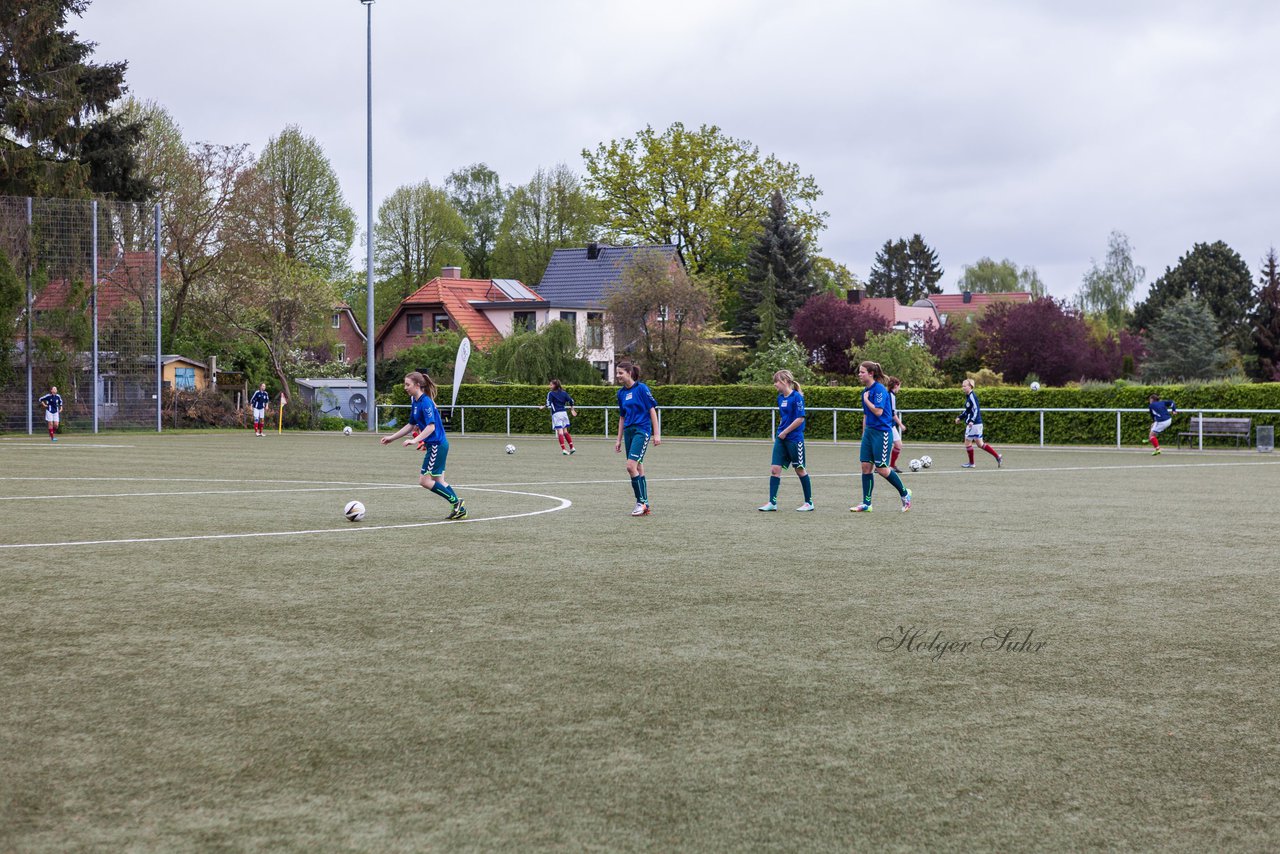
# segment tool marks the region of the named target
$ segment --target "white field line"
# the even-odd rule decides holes
[[[167,542],[198,541],[274,537],[303,536],[338,533],[338,534],[367,532],[498,521],[539,515],[560,511],[572,506],[572,501],[561,497],[530,492],[472,487],[476,491],[486,491],[541,498],[559,502],[555,507],[528,512],[487,517],[472,518],[456,521],[441,520],[437,521],[374,526],[350,525],[343,527],[322,529],[161,537],[74,541],[41,543],[0,544],[0,550],[96,545],[137,544]]]
[[[77,500],[107,498],[171,497],[221,495],[245,495],[279,493],[295,493],[398,489],[421,489],[419,484],[353,485],[281,489],[200,490],[196,491],[108,493],[89,493],[69,495],[0,496],[0,501],[57,500]]]
[[[133,445],[101,444],[65,443],[30,441],[21,442],[12,440],[5,440],[3,444],[0,444],[0,448],[21,447],[40,447],[60,451],[68,448],[77,449],[127,448],[133,448],[138,446]]]

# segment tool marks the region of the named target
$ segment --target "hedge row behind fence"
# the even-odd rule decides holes
[[[1086,408],[1095,412],[1045,412],[1044,439],[1047,444],[1113,445],[1116,438],[1115,408],[1143,410],[1121,413],[1121,439],[1126,445],[1145,442],[1151,420],[1145,409],[1150,392],[1175,401],[1180,409],[1244,410],[1255,409],[1280,410],[1280,383],[1147,387],[1059,388],[1036,391],[1020,388],[979,388],[983,410],[1002,408]],[[776,395],[771,387],[725,386],[665,386],[652,388],[661,410],[663,435],[711,437],[714,407],[768,407],[762,411],[748,412],[720,409],[715,416],[717,436],[728,438],[768,438]],[[953,422],[963,408],[963,393],[958,389],[905,389],[898,394],[898,409],[946,409],[945,413],[904,413],[908,441],[950,442],[962,440],[962,428]],[[507,433],[507,410],[469,408],[477,406],[542,406],[547,390],[542,386],[463,385],[458,398],[458,409],[465,409],[466,432]],[[838,436],[841,441],[853,441],[863,429],[859,388],[812,387],[804,389],[807,408],[806,436],[812,441],[830,440],[833,435],[833,413],[812,410],[835,407],[854,411],[838,413]],[[574,432],[583,435],[605,435],[603,411],[585,407],[608,407],[609,436],[617,435],[616,386],[567,387],[579,407]],[[1034,412],[986,412],[986,438],[993,443],[1037,444],[1040,440],[1040,413]],[[511,409],[509,431],[515,434],[550,433],[550,413],[541,409]],[[1189,429],[1189,414],[1176,415],[1167,437]],[[1249,415],[1257,425],[1280,425],[1280,414]],[[452,431],[460,430],[462,415],[454,413]],[[397,410],[384,410],[384,417],[395,418]],[[679,410],[677,406],[699,407],[694,410]]]

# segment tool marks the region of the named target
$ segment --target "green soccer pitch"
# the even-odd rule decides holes
[[[910,514],[878,477],[873,514],[857,514],[856,445],[814,441],[807,449],[818,511],[802,514],[795,475],[784,473],[778,513],[763,513],[771,448],[765,442],[664,441],[646,460],[654,516],[630,518],[634,500],[612,440],[580,436],[576,456],[562,457],[553,437],[454,437],[448,472],[471,518],[446,524],[447,502],[415,486],[421,454],[362,435],[253,435],[239,432],[0,438],[0,850],[743,850],[1277,850],[1280,755],[1276,512],[1280,456],[1240,452],[1004,448],[1004,469],[983,453],[967,472],[961,445],[908,446],[901,462],[929,453],[933,468],[903,477],[916,496]],[[340,509],[353,498],[368,505],[364,523],[346,523]]]

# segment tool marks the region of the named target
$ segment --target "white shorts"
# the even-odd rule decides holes
[[[892,429],[892,435],[894,443],[901,443],[901,433],[899,428],[895,425]]]
[[[552,413],[552,428],[558,430],[570,427],[570,419],[568,411],[558,411]]]
[[[265,419],[265,409],[260,409],[256,408],[252,410],[253,414],[253,420],[257,421],[261,421]]]
[[[60,420],[60,413],[45,411],[45,418],[46,422],[51,423],[58,424]]]
[[[1159,434],[1168,428],[1172,422],[1172,418],[1161,421],[1155,422],[1151,425],[1150,432],[1151,435]]]
[[[983,437],[984,424],[973,424],[966,427],[965,439],[981,440]]]

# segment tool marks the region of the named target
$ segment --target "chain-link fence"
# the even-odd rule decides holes
[[[63,402],[62,428],[83,431],[125,427],[159,429],[163,359],[158,347],[159,271],[158,257],[159,207],[101,201],[0,197],[0,430],[12,432],[44,431],[45,411],[38,401],[55,387]],[[179,386],[187,379],[176,375],[167,381]]]

